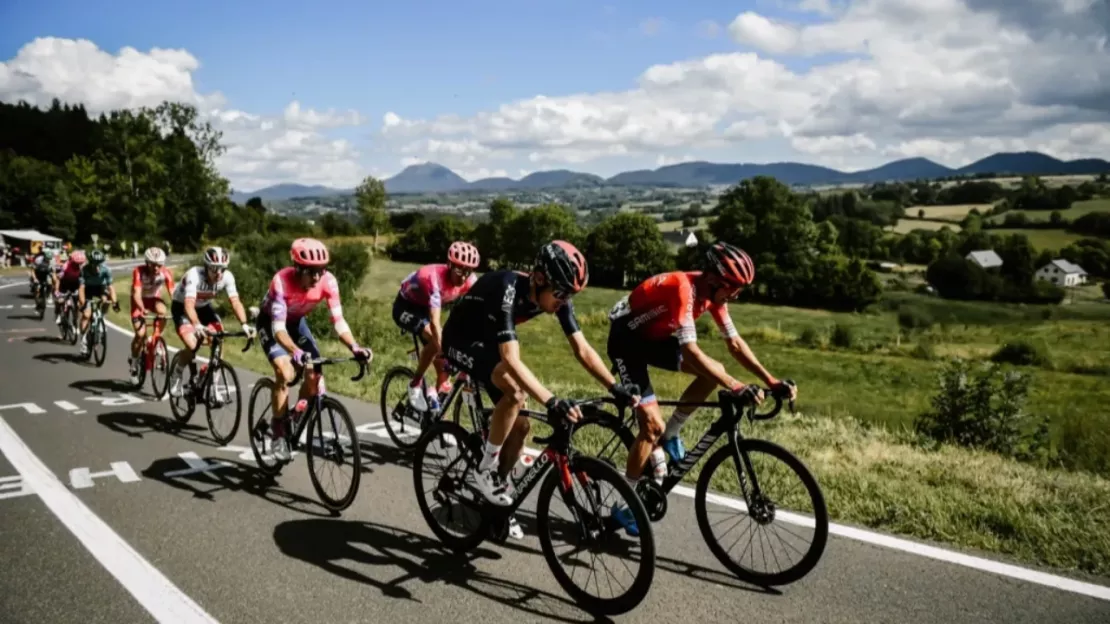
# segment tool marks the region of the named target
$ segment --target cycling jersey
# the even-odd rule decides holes
[[[542,313],[542,309],[530,300],[530,278],[528,274],[506,270],[487,273],[477,280],[467,293],[459,299],[445,326],[445,334],[448,326],[462,329],[477,338],[483,338],[498,344],[517,340],[516,327]],[[555,313],[565,334],[570,335],[580,330],[574,311],[573,303],[567,300]]]
[[[79,280],[82,266],[69,259],[62,267],[60,277],[64,281],[68,281],[70,280],[75,281]]]
[[[285,331],[288,324],[298,325],[300,319],[306,316],[322,301],[326,300],[331,316],[331,322],[339,334],[347,333],[351,330],[343,317],[338,285],[334,275],[326,271],[315,285],[307,289],[302,288],[294,267],[286,267],[275,274],[260,307],[260,313],[271,320],[274,334]]]
[[[406,300],[417,305],[432,308],[439,308],[451,303],[468,292],[477,280],[477,275],[471,274],[460,287],[452,284],[450,275],[451,269],[448,264],[429,264],[411,273],[401,282],[400,294]]]
[[[238,297],[234,275],[230,270],[224,270],[216,284],[210,284],[207,278],[205,266],[194,266],[189,269],[174,289],[172,298],[174,302],[183,303],[189,298],[194,298],[196,308],[210,306],[212,299],[221,291],[225,291],[228,297]]]
[[[85,286],[87,290],[91,288],[99,289],[103,289],[112,284],[112,272],[106,265],[102,264],[98,265],[86,264],[81,270],[79,276],[79,281],[80,285]]]
[[[163,287],[173,290],[174,286],[173,278],[171,272],[165,267],[161,267],[153,271],[151,271],[141,266],[136,266],[133,271],[132,276],[132,288],[139,284],[141,291],[140,297],[145,300],[152,299],[161,299],[163,292]]]
[[[50,272],[52,268],[51,265],[52,263],[46,259],[45,255],[40,253],[34,256],[32,260],[32,268],[37,276],[44,276]]]
[[[679,345],[697,341],[695,322],[707,309],[723,335],[728,338],[738,335],[727,309],[727,304],[717,304],[708,298],[708,293],[697,293],[694,282],[702,273],[676,271],[656,275],[639,284],[630,294],[620,300],[610,311],[609,318],[613,324],[621,323],[638,337],[649,340],[661,340],[675,334]]]

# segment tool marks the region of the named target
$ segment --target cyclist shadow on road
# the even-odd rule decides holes
[[[698,564],[663,556],[656,551],[656,569],[667,571],[684,577],[725,586],[734,589],[771,595],[782,595],[781,591],[772,587],[764,587],[747,583],[738,579],[724,570],[718,570],[704,567]],[[525,544],[529,541],[537,546],[539,532],[536,517],[533,511],[522,506],[516,513],[516,517],[525,535],[525,540],[508,539],[495,542],[501,547],[525,553],[542,554],[539,548],[532,548]],[[578,530],[573,524],[562,518],[552,519],[553,541],[571,543],[576,539],[571,536]]]
[[[119,412],[104,413],[97,416],[98,423],[113,431],[135,438],[142,439],[146,433],[157,433],[176,437],[191,443],[215,448],[222,446],[208,437],[208,428],[188,423],[181,423],[168,419],[156,414],[141,412],[123,411]]]
[[[211,470],[188,471],[188,467],[180,457],[165,457],[154,461],[140,473],[147,478],[193,494],[193,498],[216,502],[215,493],[223,491],[248,493],[295,512],[326,518],[338,517],[340,513],[329,510],[318,502],[290,491],[277,487],[275,478],[265,475],[255,466],[225,457],[207,457],[203,460],[210,465],[221,461],[225,466],[213,466]],[[171,474],[185,470],[185,474]]]
[[[37,335],[33,336],[30,336],[25,339],[26,342],[36,344],[41,343],[45,343],[59,345],[68,345],[69,342],[58,336],[46,335]]]
[[[137,396],[141,396],[156,402],[153,394],[148,391],[145,384],[143,388],[138,389],[128,381],[116,379],[97,379],[93,380],[81,380],[70,383],[69,387],[91,394],[100,395],[113,393],[126,394]]]
[[[401,450],[389,443],[367,439],[364,434],[359,436],[359,447],[363,462],[363,471],[369,471],[369,464],[381,465],[390,464],[408,469],[412,469],[412,453]]]
[[[406,586],[411,580],[426,584],[430,593],[433,585],[440,582],[465,589],[493,601],[545,619],[566,622],[611,622],[606,618],[598,618],[581,610],[568,599],[509,580],[497,578],[474,567],[473,560],[481,558],[498,558],[497,554],[481,547],[467,554],[459,554],[447,549],[439,541],[413,532],[380,524],[347,520],[323,520],[307,519],[282,522],[274,528],[274,540],[283,554],[315,565],[338,576],[378,588],[385,596],[418,602],[423,602]],[[371,577],[367,566],[399,568],[403,573],[393,579],[382,581]]]
[[[19,314],[15,315],[9,315],[7,318],[10,320],[30,320],[39,321],[40,319],[37,314]]]
[[[88,367],[95,367],[95,365],[91,360],[91,356],[86,356],[82,357],[77,351],[75,346],[72,352],[36,354],[32,356],[33,359],[53,364],[65,363],[78,364]]]

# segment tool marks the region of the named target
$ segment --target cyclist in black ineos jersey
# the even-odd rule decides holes
[[[477,280],[466,295],[460,298],[443,328],[442,352],[446,358],[483,385],[495,403],[483,459],[478,468],[476,482],[484,496],[495,505],[510,505],[513,500],[512,484],[506,478],[519,458],[530,427],[529,420],[516,418],[528,395],[542,403],[551,417],[576,422],[581,416],[579,409],[566,400],[557,397],[543,385],[522,361],[515,327],[543,313],[555,314],[578,362],[620,401],[633,405],[639,402],[635,387],[621,386],[579,328],[571,298],[587,285],[588,271],[584,256],[569,242],[556,240],[540,248],[531,274],[507,270],[488,272]],[[510,535],[518,539],[523,536],[518,524],[510,518]]]

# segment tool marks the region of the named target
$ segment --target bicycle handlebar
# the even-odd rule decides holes
[[[719,390],[717,401],[694,402],[668,401],[658,401],[659,405],[683,405],[701,407],[714,407],[719,408],[726,404],[733,404],[741,409],[750,408],[747,414],[750,420],[768,420],[775,417],[781,411],[783,401],[788,398],[790,388],[796,387],[796,383],[791,379],[784,379],[781,387],[777,390],[756,386],[763,392],[764,396],[773,398],[775,402],[774,408],[770,412],[759,413],[755,410],[758,406],[749,399],[733,396],[728,390]],[[589,406],[599,404],[606,404],[617,405],[617,399],[609,395],[581,400],[570,399],[571,403],[577,406]],[[791,412],[794,408],[794,401],[789,401]],[[536,438],[536,442],[543,443],[540,438]]]
[[[328,365],[343,363],[354,361],[359,363],[359,372],[349,380],[358,382],[366,375],[370,361],[372,361],[372,355],[370,360],[362,360],[354,356],[346,356],[348,357],[330,358],[323,357],[310,359],[307,364],[314,369]],[[295,376],[286,386],[293,386],[300,382],[303,376],[306,367],[302,366],[296,366],[296,371]]]
[[[223,331],[225,330],[215,331],[207,328],[204,330],[206,336],[214,338],[222,339],[230,337],[237,337],[248,336],[244,330],[232,331]],[[245,352],[250,349],[254,342],[255,338],[253,336],[248,338],[247,342],[241,352]],[[192,352],[196,353],[202,345],[202,340],[197,340]],[[166,318],[163,316],[157,316],[153,318]]]

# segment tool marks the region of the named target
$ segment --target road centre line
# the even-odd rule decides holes
[[[68,490],[17,435],[0,416],[0,450],[25,481],[51,511],[74,535],[108,572],[159,622],[170,624],[213,624],[217,621],[144,558],[87,507],[78,497]]]
[[[829,522],[829,532],[834,535],[874,545],[1024,581],[1110,602],[1110,587],[1085,582],[1065,577],[924,544],[884,534]],[[708,498],[712,503],[742,511],[746,509],[744,502],[730,497],[713,494]],[[776,516],[789,523],[812,527],[814,519],[782,511]],[[695,489],[679,484],[671,491],[687,498],[694,498]],[[134,333],[105,319],[106,326],[128,337],[132,337]],[[523,452],[538,456],[539,450],[526,446]],[[170,351],[179,351],[177,347],[166,345]],[[196,360],[209,361],[198,355]]]

